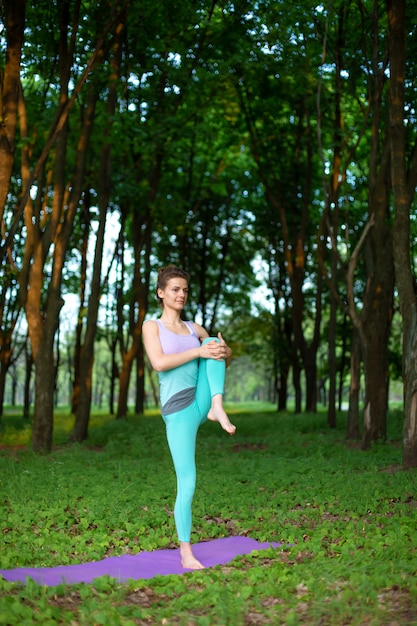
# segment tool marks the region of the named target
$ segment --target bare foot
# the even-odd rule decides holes
[[[204,569],[204,565],[199,561],[195,557],[192,552],[191,547],[189,543],[180,543],[181,563],[183,568],[197,570]]]
[[[207,416],[209,420],[219,422],[221,426],[225,431],[231,435],[235,434],[236,426],[231,423],[223,407],[217,406],[213,406],[209,412],[208,416]]]

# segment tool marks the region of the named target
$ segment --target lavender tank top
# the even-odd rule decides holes
[[[198,368],[199,358],[172,369],[159,372],[161,411],[163,415],[168,415],[184,409],[194,401],[198,375]],[[190,331],[189,335],[179,335],[167,329],[160,320],[156,320],[158,324],[159,334],[162,350],[166,354],[173,354],[189,350],[200,346],[200,340],[194,328],[193,323],[189,321],[184,322]]]
[[[180,335],[167,329],[161,320],[156,320],[159,328],[159,337],[164,354],[172,354],[185,351],[200,346],[200,341],[194,327],[193,323],[189,321],[185,321],[184,323],[187,327],[189,331],[189,335]]]

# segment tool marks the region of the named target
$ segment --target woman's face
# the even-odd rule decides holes
[[[164,308],[169,308],[181,311],[185,306],[188,296],[188,283],[186,279],[179,277],[173,277],[168,280],[165,289],[158,289],[158,296],[162,299]]]

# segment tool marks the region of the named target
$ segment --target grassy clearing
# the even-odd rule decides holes
[[[391,625],[417,624],[417,473],[401,471],[400,413],[391,414],[389,443],[375,445],[370,452],[363,453],[357,445],[345,442],[343,416],[338,429],[329,431],[324,414],[296,416],[278,413],[266,406],[230,408],[239,432],[231,439],[211,422],[201,429],[198,444],[198,485],[194,506],[194,540],[242,534],[263,541],[277,541],[295,545],[237,558],[227,566],[176,576],[157,577],[149,581],[133,581],[121,585],[103,576],[92,585],[75,585],[46,588],[29,581],[25,586],[0,581],[0,625],[59,624],[90,626],[94,624],[211,626],[216,625]],[[64,445],[70,425],[65,415],[57,416],[56,446],[51,455],[41,457],[11,445],[26,446],[31,431],[13,414],[4,421],[0,457],[3,543],[0,547],[0,567],[49,566],[96,560],[108,556],[174,546],[176,539],[172,513],[175,480],[160,418],[154,413],[120,422],[98,414],[93,420],[89,440],[83,445]]]

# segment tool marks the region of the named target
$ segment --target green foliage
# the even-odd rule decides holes
[[[92,93],[97,94],[83,177],[79,182],[82,192],[65,255],[62,291],[80,296],[80,249],[84,234],[93,234],[102,173],[99,166],[104,144],[112,144],[108,173],[108,209],[123,222],[123,240],[105,286],[101,312],[109,321],[108,337],[126,338],[132,330],[138,283],[145,294],[158,266],[171,261],[182,265],[192,274],[191,314],[211,330],[225,326],[232,316],[237,334],[226,337],[243,354],[245,342],[257,371],[245,379],[248,395],[260,397],[270,380],[287,371],[294,349],[293,334],[301,329],[307,345],[312,339],[319,277],[330,272],[342,302],[346,302],[345,268],[368,217],[373,178],[371,163],[380,163],[386,124],[387,99],[380,114],[374,109],[379,90],[374,77],[382,73],[381,93],[386,94],[388,85],[386,8],[373,2],[317,4],[308,0],[290,5],[282,0],[226,2],[77,2],[53,3],[42,0],[27,4],[25,41],[22,52],[20,120],[16,136],[9,140],[18,146],[10,181],[3,176],[6,232],[12,221],[25,185],[23,178],[34,169],[67,88],[70,97],[96,45],[104,37],[103,55],[92,67],[70,113],[64,151],[54,145],[31,193],[37,195],[32,222],[40,224],[35,240],[44,240],[44,284],[27,287],[42,289],[41,305],[45,305],[57,241],[49,240],[52,201],[57,183],[71,195],[76,186],[76,164],[80,164],[80,134],[87,119]],[[27,230],[22,221],[16,230],[7,274],[13,278],[2,286],[10,320],[22,298],[22,259],[33,254]],[[318,263],[318,234],[324,239],[323,220],[335,156],[340,157],[340,193],[336,203],[341,213],[331,225],[340,258],[339,268],[330,267],[330,239],[322,268]],[[408,47],[405,108],[407,157],[414,152],[416,126],[414,77],[416,73],[415,7],[407,7]],[[259,285],[251,264],[254,257],[266,263],[269,272],[263,286],[272,289],[276,308],[275,320],[256,317],[251,325],[263,326],[247,335],[239,331],[247,321],[253,290]],[[108,119],[108,100],[114,68],[114,33],[123,29],[121,69],[114,115]],[[401,372],[400,328],[397,322],[391,337],[390,374],[396,378]],[[359,310],[369,278],[362,257],[356,267],[354,295]],[[323,326],[317,357],[322,375],[326,374],[326,330]],[[287,265],[290,257],[302,274],[297,281],[299,300]],[[66,363],[61,358],[59,379],[72,377],[70,348]],[[105,30],[109,15],[123,6],[118,20]],[[152,316],[152,303],[141,298],[140,311]],[[325,282],[323,321],[328,320],[328,288]],[[2,58],[6,59],[7,26],[0,44]],[[105,253],[111,259],[114,243],[109,232]],[[290,328],[293,314],[302,319],[302,329]],[[372,137],[381,139],[374,157],[370,159]],[[100,366],[94,371],[101,382],[110,373]],[[414,254],[416,220],[412,220],[411,249]],[[337,335],[344,340],[349,329],[338,326]],[[63,198],[61,221],[67,210],[67,198]],[[60,162],[63,176],[55,180]],[[15,278],[20,277],[20,301]],[[10,327],[3,314],[2,329]]]
[[[60,585],[54,588],[40,587],[28,579],[26,586],[0,581],[0,623],[9,625],[50,624],[178,624],[185,625],[310,624],[416,624],[417,611],[415,543],[416,473],[401,471],[401,453],[397,440],[402,426],[394,413],[390,417],[389,443],[375,445],[367,454],[344,440],[343,415],[338,430],[327,430],[325,415],[278,415],[272,407],[255,405],[229,407],[239,431],[231,438],[210,422],[201,428],[197,448],[198,483],[194,506],[194,541],[232,535],[248,535],[261,541],[281,541],[285,546],[240,557],[224,567],[121,584],[104,576],[90,585]],[[2,502],[1,516],[4,544],[0,549],[2,569],[27,565],[48,566],[96,560],[108,556],[173,546],[176,540],[172,514],[175,483],[162,422],[155,413],[122,421],[97,416],[85,445],[56,446],[51,455],[38,457],[27,451],[4,447],[0,457]]]

